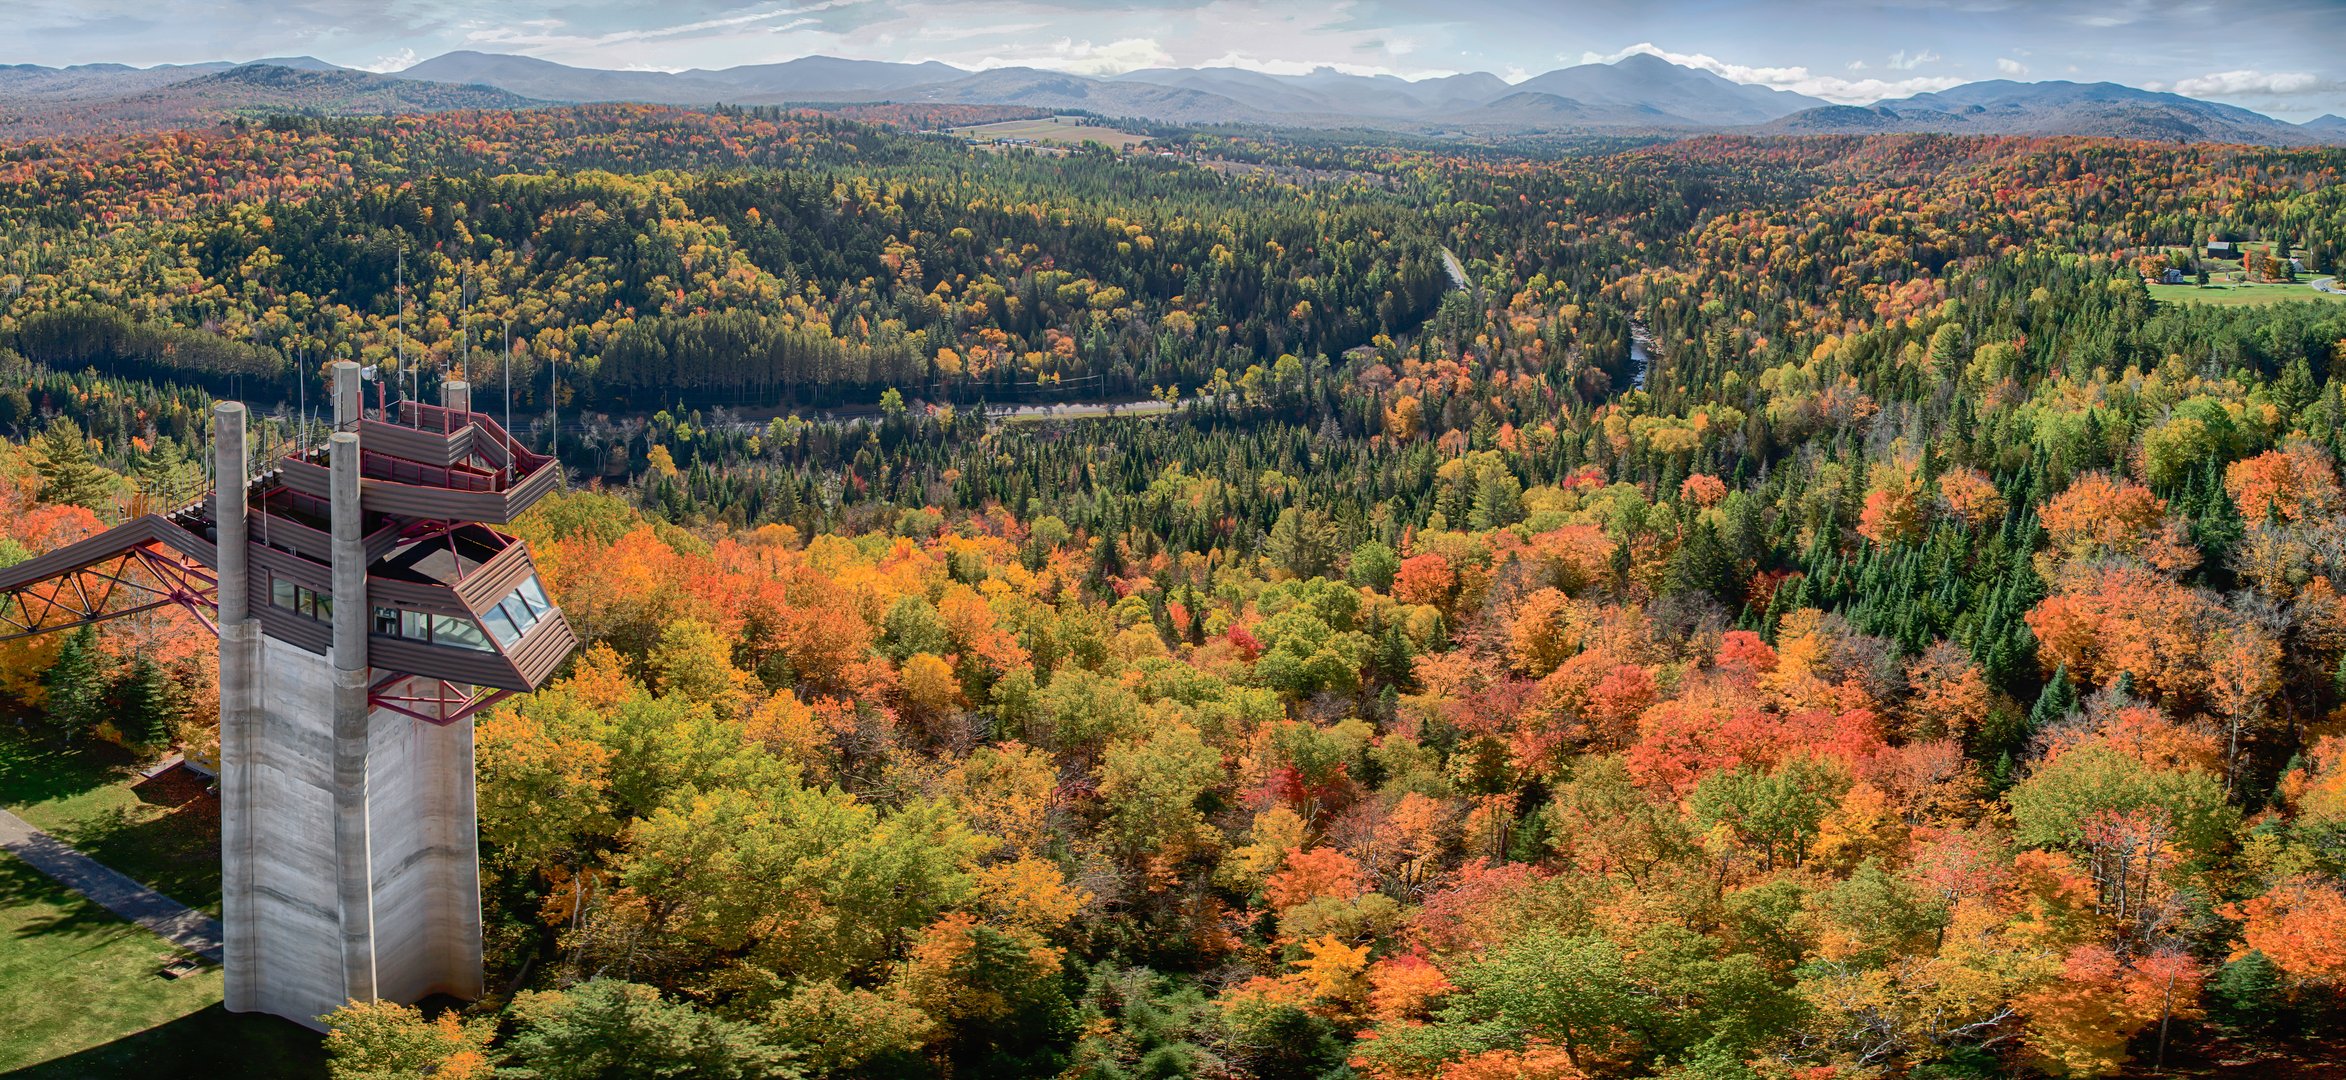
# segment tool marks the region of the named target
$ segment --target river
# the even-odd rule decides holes
[[[1634,366],[1632,385],[1633,389],[1640,390],[1645,389],[1650,361],[1651,334],[1643,325],[1633,323],[1633,331],[1630,356]]]

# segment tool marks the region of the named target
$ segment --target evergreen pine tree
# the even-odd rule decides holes
[[[1732,586],[1734,571],[1732,557],[1719,537],[1716,529],[1707,519],[1699,522],[1670,559],[1668,569],[1673,587],[1682,590],[1697,590],[1722,595]]]
[[[136,657],[125,669],[116,687],[115,698],[121,704],[115,720],[118,729],[141,745],[148,747],[162,747],[170,742],[174,723],[179,717],[179,700],[164,670],[150,657],[142,654]]]
[[[2078,692],[2067,671],[2066,664],[2061,664],[2047,683],[2029,713],[2029,729],[2039,731],[2065,717],[2078,706]]]
[[[40,458],[36,466],[40,481],[37,498],[45,502],[98,509],[109,488],[107,471],[92,461],[83,430],[71,420],[61,418],[50,422],[39,443]]]
[[[62,729],[71,734],[86,734],[104,719],[105,684],[95,626],[83,625],[67,637],[55,661],[41,680],[47,692],[47,710],[53,721]]]
[[[2253,950],[2219,969],[2209,988],[2209,994],[2216,1016],[2232,1026],[2254,1031],[2271,1029],[2284,1016],[2280,970],[2260,951]]]
[[[2245,523],[2233,501],[2223,487],[2221,459],[2212,456],[2204,465],[2197,485],[2199,496],[2189,501],[2197,504],[2188,508],[2188,535],[2203,554],[2202,575],[2221,572],[2234,548],[2246,537]]]

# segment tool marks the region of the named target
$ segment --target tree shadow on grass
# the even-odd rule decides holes
[[[268,1077],[298,1080],[327,1075],[321,1035],[279,1017],[257,1014],[232,1014],[216,1003],[162,1025],[63,1057],[1,1074],[7,1080],[107,1080],[111,1078],[162,1080],[169,1078]]]
[[[57,905],[55,914],[34,915],[22,919],[10,933],[15,938],[53,940],[61,938],[90,939],[94,947],[118,935],[126,924],[123,920],[96,904],[83,899],[30,865],[15,858],[0,859],[0,897],[46,896],[54,893],[71,901]],[[168,944],[157,939],[158,951],[170,949]]]
[[[141,759],[131,751],[103,742],[70,742],[33,728],[10,730],[15,724],[0,720],[0,806],[23,807],[85,795],[99,788],[123,784],[136,800],[109,806],[104,799],[86,800],[77,821],[51,828],[60,841],[184,904],[216,912],[219,904],[219,807],[206,779],[181,768],[140,779]]]
[[[74,796],[114,782],[136,766],[136,755],[110,744],[71,744],[18,718],[0,720],[0,806],[21,806]]]
[[[76,849],[182,903],[216,911],[220,898],[219,808],[215,798],[201,796],[164,809],[160,814],[123,805],[82,823],[69,839]]]

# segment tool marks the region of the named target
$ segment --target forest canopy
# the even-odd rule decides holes
[[[457,373],[512,393],[525,437],[558,447],[573,483],[515,525],[584,647],[552,683],[477,723],[484,916],[496,996],[458,1015],[355,1005],[333,1019],[341,1075],[661,1068],[675,1075],[1194,1077],[2093,1077],[2245,1042],[2311,1055],[2339,1030],[2346,949],[2346,305],[2300,285],[2259,306],[2154,297],[2165,270],[2252,273],[2210,261],[2209,238],[2257,245],[2259,274],[2335,275],[2346,258],[2346,151],[1927,136],[1697,139],[1569,153],[1171,132],[1159,154],[987,155],[933,135],[806,112],[594,108],[325,123],[0,149],[2,563],[87,536],[140,492],[188,479],[211,394],[253,396],[281,438],[318,363],[350,357],[430,389]],[[74,737],[201,743],[209,662],[192,626],[126,619],[102,633],[0,645],[0,691]],[[1004,406],[1147,399],[1150,415],[1041,420]]]

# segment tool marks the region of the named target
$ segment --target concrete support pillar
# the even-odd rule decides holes
[[[214,405],[215,470],[217,474],[215,517],[218,534],[217,570],[219,575],[218,618],[223,623],[242,623],[249,617],[248,553],[243,542],[248,534],[247,489],[249,481],[246,442],[246,408],[241,402],[219,402]]]
[[[224,1006],[232,1012],[258,1010],[258,935],[254,893],[255,773],[257,730],[259,723],[261,629],[250,613],[247,495],[249,480],[245,406],[236,402],[220,402],[214,406],[215,504],[219,662],[223,882],[222,919],[227,952],[224,957]]]
[[[355,431],[362,415],[363,403],[359,365],[351,361],[338,361],[329,366],[334,404],[334,426],[337,431]]]
[[[460,412],[470,412],[470,386],[467,381],[460,379],[443,380],[442,386],[443,406],[450,410]]]
[[[334,685],[332,729],[336,888],[343,953],[344,994],[348,998],[365,1001],[377,998],[375,943],[368,793],[369,698],[367,563],[361,540],[360,438],[352,431],[338,431],[330,437],[330,501],[333,604],[331,659]]]

